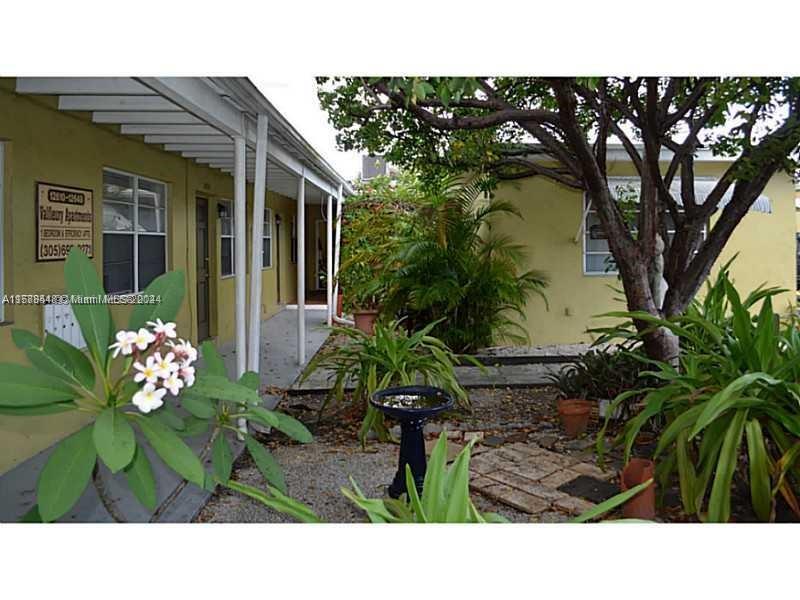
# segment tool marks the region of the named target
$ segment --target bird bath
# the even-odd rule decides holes
[[[433,416],[452,407],[454,402],[452,397],[443,390],[428,386],[404,386],[384,389],[373,394],[370,401],[372,406],[399,422],[401,429],[400,453],[398,470],[388,490],[391,498],[399,498],[406,490],[406,463],[410,466],[417,490],[421,494],[427,465],[423,432],[425,422]]]

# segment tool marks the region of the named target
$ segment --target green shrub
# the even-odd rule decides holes
[[[495,235],[491,232],[491,219],[498,215],[522,216],[512,203],[494,199],[483,202],[484,186],[481,179],[465,182],[460,178],[449,177],[428,185],[414,219],[414,225],[395,256],[388,264],[386,313],[408,318],[406,323],[413,329],[432,322],[438,322],[432,333],[457,352],[471,352],[502,340],[525,343],[528,339],[526,331],[518,322],[525,319],[523,309],[532,293],[543,297],[548,278],[540,271],[519,272],[524,256],[520,245],[512,244],[509,238]]]
[[[355,386],[351,400],[364,406],[366,413],[359,435],[363,445],[369,430],[375,431],[381,440],[389,440],[389,435],[383,420],[383,414],[369,404],[369,399],[375,391],[398,385],[413,385],[420,380],[425,384],[439,387],[453,395],[457,403],[465,407],[470,406],[466,391],[457,382],[453,368],[460,359],[440,340],[428,334],[438,323],[432,323],[409,335],[399,320],[386,323],[377,322],[373,336],[359,330],[345,327],[332,327],[333,336],[343,336],[347,340],[343,345],[319,353],[310,361],[301,378],[302,383],[317,369],[329,370],[334,381],[323,408],[331,398],[341,402],[347,385]],[[466,359],[479,366],[472,358]]]
[[[760,288],[742,300],[731,282],[726,264],[702,300],[695,301],[685,315],[667,321],[642,313],[613,313],[620,316],[645,320],[655,327],[666,327],[680,337],[681,351],[679,367],[659,362],[650,374],[664,383],[661,387],[636,390],[618,395],[615,403],[622,403],[630,393],[645,393],[643,409],[627,423],[619,441],[624,441],[626,459],[638,433],[647,422],[657,418],[665,418],[666,425],[659,437],[654,457],[659,458],[657,477],[664,483],[677,471],[684,511],[712,522],[728,521],[731,514],[731,491],[739,481],[749,492],[752,507],[759,520],[773,520],[777,494],[781,495],[792,510],[800,516],[797,498],[800,480],[800,373],[800,333],[794,320],[782,323],[772,306],[772,300],[781,290]],[[597,440],[602,451],[603,431]]]

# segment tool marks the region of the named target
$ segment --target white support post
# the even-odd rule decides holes
[[[333,238],[333,196],[329,194],[327,198],[326,225],[326,282],[327,304],[327,324],[330,328],[333,322],[333,316],[335,299],[333,293]]]
[[[302,172],[298,180],[297,197],[297,214],[296,218],[297,226],[297,303],[298,310],[297,335],[297,360],[300,365],[305,364],[305,340],[306,336],[305,327],[305,176]]]
[[[261,296],[262,290],[262,263],[264,212],[266,190],[267,164],[267,146],[268,116],[260,113],[258,117],[253,212],[251,262],[250,296],[248,338],[248,370],[260,373]]]
[[[234,185],[235,257],[235,318],[236,332],[235,337],[236,359],[236,374],[238,379],[246,370],[246,203],[246,172],[245,168],[246,148],[245,138],[237,135],[234,139]],[[245,420],[240,418],[237,423],[241,431],[246,432],[247,425]]]
[[[338,273],[340,262],[341,240],[341,232],[343,205],[343,186],[340,184],[338,188],[336,211],[336,222],[335,239],[334,258],[333,277],[335,284],[332,292],[334,296],[335,301],[338,297],[339,284],[338,279]]]

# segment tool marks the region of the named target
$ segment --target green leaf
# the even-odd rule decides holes
[[[257,467],[269,484],[272,485],[285,494],[287,490],[284,475],[282,470],[272,454],[250,435],[245,435],[245,443],[247,448]]]
[[[185,429],[185,422],[174,410],[171,405],[165,404],[161,409],[153,412],[152,417],[156,418],[169,427],[179,432],[184,431]]]
[[[209,420],[196,417],[193,415],[189,415],[185,420],[185,427],[183,430],[175,432],[182,437],[191,437],[206,433],[210,423]]]
[[[205,365],[205,369],[208,374],[223,377],[227,379],[227,371],[223,360],[213,343],[209,341],[203,341],[200,346],[200,351]]]
[[[132,461],[124,470],[127,482],[129,487],[141,504],[151,512],[155,510],[157,506],[157,502],[156,483],[153,475],[152,468],[144,450],[140,445],[135,448],[134,457]]]
[[[94,370],[90,361],[81,351],[55,336],[48,334],[45,339],[44,347],[30,347],[26,349],[26,354],[31,363],[43,372],[64,382],[68,385],[79,387],[88,390],[93,390],[95,378]]]
[[[198,377],[191,389],[193,394],[202,396],[214,399],[255,406],[261,403],[261,399],[258,393],[247,387],[230,381],[224,376],[205,374]]]
[[[299,421],[285,414],[278,412],[274,412],[278,419],[278,423],[274,427],[296,441],[303,443],[308,443],[312,441],[313,437],[309,430]]]
[[[768,459],[761,426],[757,419],[749,419],[745,426],[745,430],[748,450],[749,473],[751,496],[754,510],[761,521],[769,521],[772,513],[772,498]]]
[[[738,398],[737,393],[747,387],[759,381],[762,381],[771,385],[775,385],[780,382],[764,373],[759,372],[743,374],[731,382],[721,391],[713,396],[707,403],[704,409],[698,418],[689,436],[691,439],[710,423],[727,410],[733,407]]]
[[[284,514],[286,514],[304,523],[317,523],[321,522],[318,516],[314,513],[312,509],[284,495],[277,490],[272,490],[268,493],[249,485],[239,483],[231,480],[225,485],[228,487],[260,502],[266,506]]]
[[[58,444],[48,459],[40,474],[37,487],[37,501],[42,520],[46,522],[54,521],[68,512],[81,496],[91,478],[97,456],[92,438],[92,427],[85,427],[66,438]]]
[[[260,389],[260,376],[256,373],[252,371],[247,371],[243,373],[239,380],[239,384],[249,388],[258,393]]]
[[[95,303],[73,304],[72,308],[90,352],[99,365],[105,365],[111,333],[111,317],[107,303]],[[99,297],[105,294],[102,284],[90,259],[78,248],[72,247],[65,264],[64,273],[67,294],[85,297]]]
[[[216,437],[212,445],[212,464],[215,474],[224,485],[230,479],[233,463],[233,454],[224,434],[221,430]]]
[[[18,521],[20,523],[43,523],[39,510],[38,505],[34,504]]]
[[[10,363],[0,363],[0,405],[12,408],[32,407],[62,402],[76,398],[78,394],[74,389],[59,379],[41,372],[41,370]]]
[[[654,483],[652,478],[644,482],[612,497],[589,510],[574,518],[571,522],[576,523],[582,523],[597,518],[614,509],[620,506]]]
[[[410,465],[406,464],[405,473],[407,496],[411,506],[417,522],[426,523],[429,521],[421,502]]]
[[[258,422],[268,427],[277,427],[279,423],[278,412],[268,410],[261,407],[252,407],[245,415],[246,419]]]
[[[155,451],[168,466],[185,479],[193,483],[199,487],[203,487],[205,475],[203,467],[200,461],[177,434],[159,420],[153,417],[147,417],[137,416],[136,421],[145,436]]]
[[[447,475],[446,488],[447,498],[445,518],[445,522],[452,523],[460,523],[469,522],[471,504],[469,490],[469,465],[471,450],[471,445],[467,445],[460,452],[453,463]]]
[[[115,473],[124,468],[132,461],[136,448],[134,431],[127,419],[120,411],[114,408],[107,408],[99,416],[93,425],[93,436],[95,447],[99,456],[112,472]]]
[[[203,396],[195,395],[190,389],[181,393],[179,397],[181,405],[184,409],[196,417],[202,419],[210,419],[216,415],[216,407],[211,399]]]
[[[748,411],[747,409],[739,409],[735,414],[728,428],[720,451],[708,504],[708,520],[712,522],[727,522],[730,517],[731,484],[738,460],[739,449],[745,421]]]
[[[445,504],[446,493],[444,487],[445,482],[443,475],[446,467],[447,447],[446,435],[442,431],[432,451],[424,479],[422,498],[423,509],[430,522],[440,522],[444,515],[441,509]]]
[[[10,407],[0,406],[0,415],[23,417],[56,414],[77,409],[77,405],[73,402],[63,402],[58,403],[28,407]]]
[[[42,343],[41,338],[26,330],[14,328],[11,331],[12,340],[16,347],[22,350],[33,347],[41,347]]]
[[[153,321],[160,319],[165,322],[174,322],[177,316],[185,295],[185,280],[183,271],[179,270],[164,273],[153,280],[142,293],[145,296],[154,296],[160,299],[160,303],[144,304],[135,304],[129,322],[129,329],[134,330],[145,327],[148,321]]]

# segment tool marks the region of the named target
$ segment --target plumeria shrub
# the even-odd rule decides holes
[[[112,473],[123,472],[132,493],[151,512],[158,506],[157,491],[151,464],[141,445],[145,440],[168,467],[192,484],[211,489],[217,484],[229,486],[233,460],[232,439],[238,435],[268,482],[266,491],[257,490],[278,510],[299,516],[303,507],[286,497],[283,475],[276,461],[256,439],[236,424],[241,418],[271,426],[304,443],[312,439],[305,426],[288,416],[261,407],[258,374],[248,371],[237,381],[229,381],[223,361],[211,343],[201,345],[204,372],[197,372],[198,351],[189,341],[179,338],[174,321],[186,293],[182,271],[171,271],[155,279],[141,295],[158,299],[158,303],[134,305],[127,327],[116,332],[107,304],[75,302],[72,307],[88,347],[86,353],[50,333],[43,338],[19,328],[12,332],[14,343],[25,352],[31,366],[0,362],[0,414],[23,417],[78,411],[93,417],[90,424],[58,443],[39,475],[36,505],[26,520],[54,521],[69,512],[103,463]],[[65,263],[66,292],[72,297],[103,297],[105,293],[92,263],[79,249],[72,250]],[[208,443],[199,457],[182,439],[199,434],[208,434]],[[213,470],[206,473],[202,460],[206,451],[211,451]]]

